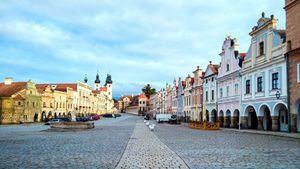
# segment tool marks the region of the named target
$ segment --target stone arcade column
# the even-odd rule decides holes
[[[233,117],[232,116],[231,121],[230,127],[233,128],[238,128],[238,123],[237,125],[238,121],[238,117]]]
[[[263,116],[259,116],[257,117],[258,123],[258,130],[263,130]]]
[[[278,121],[279,117],[280,116],[274,116],[270,117],[272,118],[272,131],[278,131],[279,129]]]
[[[296,133],[297,131],[297,114],[295,114],[291,113],[291,122],[290,120],[291,124],[291,132]]]
[[[242,116],[241,119],[241,128],[244,129],[248,129],[248,117],[246,116]]]
[[[224,121],[222,116],[220,117],[218,117],[219,123],[220,123],[220,127],[223,127],[223,123]]]

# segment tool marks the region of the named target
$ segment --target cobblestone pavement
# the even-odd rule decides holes
[[[136,125],[132,136],[129,141],[126,149],[117,167],[115,168],[120,169],[153,168],[153,169],[160,168],[188,168],[182,159],[175,153],[171,150],[155,136],[140,119]]]
[[[300,140],[291,138],[245,133],[241,133],[230,131],[218,130],[220,131],[207,131],[191,129],[184,126],[180,126],[165,124],[158,124],[155,133],[156,136],[170,148],[178,154],[187,163],[190,168],[283,168],[287,169],[300,168]]]
[[[115,168],[116,165],[125,149],[128,141],[133,132],[137,117],[125,115],[116,119],[105,119],[96,122],[95,128],[87,131],[75,132],[51,132],[43,131],[50,127],[40,124],[14,125],[0,126],[0,168],[81,168],[99,168],[103,169],[110,168]]]

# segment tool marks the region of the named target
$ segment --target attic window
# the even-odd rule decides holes
[[[259,43],[259,56],[265,55],[264,54],[264,42],[263,41]]]

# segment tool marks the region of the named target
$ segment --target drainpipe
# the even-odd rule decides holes
[[[242,108],[242,87],[243,89],[242,82],[242,76],[240,71],[242,70],[239,71],[240,83],[240,105],[239,120],[239,130],[241,130],[241,122]]]
[[[290,102],[290,98],[289,83],[289,75],[290,77],[289,72],[289,68],[290,70],[289,65],[289,59],[288,55],[289,57],[288,53],[285,54],[286,62],[286,73],[287,77],[286,75],[287,79],[287,97],[288,111],[289,115],[288,116],[288,132],[291,132],[291,115]]]

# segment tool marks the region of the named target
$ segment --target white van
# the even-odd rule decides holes
[[[163,122],[169,122],[169,121],[171,118],[171,114],[156,114],[156,120],[158,123]]]

